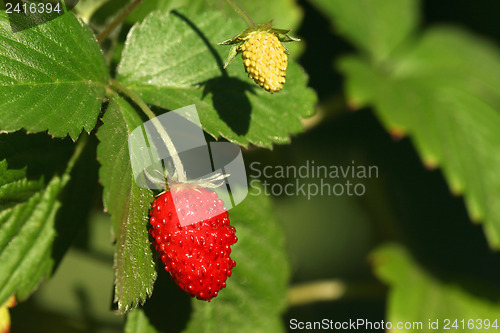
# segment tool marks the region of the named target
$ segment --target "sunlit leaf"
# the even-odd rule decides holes
[[[108,71],[99,47],[90,29],[71,13],[64,14],[58,18],[30,29],[13,33],[6,12],[0,10],[0,131],[9,132],[23,128],[30,132],[39,132],[48,130],[53,136],[62,137],[69,135],[74,141],[83,129],[90,133],[96,123],[108,79]]]
[[[285,87],[280,93],[270,94],[258,86],[248,78],[239,56],[225,71],[223,67],[223,61],[229,51],[229,46],[218,46],[217,43],[238,34],[241,30],[235,20],[229,19],[217,12],[209,12],[191,17],[187,17],[177,12],[168,14],[155,12],[133,28],[128,37],[122,60],[118,69],[118,80],[142,97],[146,102],[168,109],[174,109],[193,104],[197,107],[202,125],[204,130],[215,137],[221,136],[240,145],[247,146],[251,143],[259,146],[270,147],[274,143],[286,143],[290,141],[290,135],[302,131],[301,119],[312,114],[316,98],[314,92],[307,87],[307,77],[301,68],[294,62],[290,62]]]

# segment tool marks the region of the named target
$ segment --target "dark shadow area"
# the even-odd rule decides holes
[[[80,312],[71,318],[66,314],[46,309],[31,298],[18,304],[10,310],[12,326],[12,332],[25,333],[41,332],[62,333],[84,333],[107,332],[123,332],[123,326],[98,319],[93,315],[89,298],[88,292],[83,288],[75,288],[74,292],[77,296],[80,307]]]
[[[252,107],[246,93],[255,94],[253,85],[238,78],[234,77],[229,77],[224,67],[224,63],[212,44],[201,30],[190,20],[180,12],[174,10],[171,14],[176,16],[187,24],[199,37],[205,45],[216,62],[222,75],[197,84],[195,85],[203,87],[203,99],[210,94],[212,95],[212,103],[220,118],[238,135],[244,135],[248,132]]]
[[[98,141],[94,135],[90,135],[84,149],[70,174],[71,179],[59,196],[59,200],[62,205],[56,216],[55,227],[57,235],[52,246],[52,256],[56,264],[52,270],[55,271],[64,255],[76,237],[79,231],[88,232],[86,228],[91,209],[97,197],[98,183],[98,174],[99,164],[97,160],[96,153]],[[86,248],[88,244],[81,244],[87,239],[86,235],[80,235],[80,247]],[[81,136],[85,136],[88,134],[82,133]]]
[[[17,132],[0,134],[0,160],[6,159],[8,164],[8,169],[22,169],[26,167],[27,177],[31,180],[37,180],[43,177],[47,183],[55,174],[62,174],[66,167],[67,162],[73,153],[74,143],[68,137],[64,138],[52,138],[45,133],[28,134],[23,129]]]
[[[26,178],[32,183],[21,192],[16,190],[15,195],[7,195],[0,199],[0,209],[5,209],[23,203],[44,187],[55,174],[62,174],[66,168],[66,164],[72,153],[74,144],[70,139],[51,139],[46,133],[28,134],[23,130],[7,134],[0,134],[0,161],[5,160],[7,163],[7,168],[11,171],[11,175],[15,174],[17,170],[25,170]],[[3,179],[8,183],[20,178],[22,173],[11,179]]]
[[[482,225],[473,223],[468,216],[463,197],[453,195],[440,169],[432,170],[426,169],[410,139],[393,140],[380,123],[376,116],[370,110],[361,110],[354,113],[346,113],[295,139],[293,148],[277,146],[274,152],[264,153],[277,164],[293,163],[298,151],[310,151],[302,157],[312,159],[327,151],[333,164],[340,159],[358,159],[361,155],[367,165],[378,165],[391,208],[396,214],[394,224],[378,227],[377,242],[396,241],[404,243],[420,263],[444,282],[451,276],[454,282],[461,279],[464,287],[482,296],[488,286],[490,295],[500,291],[500,254],[489,249]],[[310,76],[310,81],[321,97],[323,89],[330,91],[343,89],[342,78],[327,65],[341,54],[346,54],[353,49],[349,44],[330,33],[333,29],[325,16],[307,1],[299,1],[305,10],[304,25],[298,30],[308,46],[300,61]],[[424,28],[437,24],[450,23],[460,25],[466,29],[495,40],[497,44],[500,40],[500,22],[497,18],[500,7],[500,2],[496,0],[482,0],[474,2],[463,0],[446,0],[440,1],[424,0],[421,5],[423,10],[422,17]],[[471,286],[466,280],[484,281],[484,285]],[[373,214],[374,222],[379,219]]]
[[[449,283],[460,287],[481,298],[496,302],[500,294],[500,253],[494,252],[489,248],[482,225],[473,223],[468,216],[463,197],[452,194],[440,169],[430,170],[425,168],[411,141],[407,138],[396,140],[389,136],[371,111],[363,110],[353,113],[348,113],[330,122],[325,123],[295,140],[294,148],[278,146],[274,152],[264,153],[276,163],[297,163],[297,155],[302,160],[315,160],[319,163],[336,164],[343,160],[355,160],[367,165],[377,165],[381,176],[377,179],[382,192],[367,184],[367,194],[358,199],[368,214],[375,227],[374,242],[373,246],[393,241],[404,244],[421,267],[444,284]],[[390,220],[384,215],[380,215],[381,208],[394,212]],[[366,279],[371,275],[369,267],[365,261],[360,266],[366,265]],[[255,160],[267,160],[261,156]],[[325,151],[329,151],[328,156],[324,156]],[[360,274],[353,278],[361,278]]]
[[[255,95],[255,89],[254,85],[236,78],[225,75],[211,79],[200,84],[203,88],[202,100],[211,93],[213,106],[217,111],[221,120],[222,120],[238,135],[245,135],[249,129],[251,111],[252,107],[246,94],[247,92]]]
[[[294,139],[293,146],[276,146],[274,151],[248,151],[245,155],[246,166],[259,160],[263,165],[303,165],[306,160],[315,161],[317,165],[343,165],[353,160],[358,164],[379,166],[379,178],[372,183],[366,183],[366,195],[352,199],[358,203],[360,210],[367,214],[372,230],[369,247],[364,260],[358,262],[348,271],[340,267],[321,267],[319,279],[339,278],[352,282],[374,281],[373,270],[368,259],[369,253],[379,245],[389,242],[401,243],[407,248],[414,259],[427,274],[445,285],[452,285],[496,305],[500,292],[500,253],[492,251],[488,245],[482,225],[473,223],[468,216],[463,197],[452,194],[440,169],[432,170],[425,168],[410,139],[393,139],[386,131],[372,112],[367,109],[343,114]],[[384,312],[370,307],[364,309],[367,299],[352,303],[356,305],[348,311],[337,302],[328,302],[293,308],[286,313],[285,326],[291,317],[309,321],[320,320],[335,312],[335,320],[362,317],[384,319]],[[300,271],[302,263],[292,261],[292,284],[300,281],[295,274]],[[345,249],[345,257],[362,245],[353,243]],[[338,214],[326,205],[317,209],[327,215]],[[287,199],[278,197],[276,201]],[[336,197],[331,197],[331,202],[335,201]],[[287,221],[283,221],[286,230]],[[381,295],[380,304],[384,304]]]
[[[345,135],[352,144],[367,151],[371,163],[379,165],[391,210],[395,213],[395,219],[390,227],[389,234],[379,234],[380,242],[396,241],[404,244],[422,268],[445,284],[449,283],[460,287],[474,295],[496,303],[500,294],[500,253],[492,251],[488,245],[482,225],[474,224],[468,216],[463,196],[452,195],[441,169],[430,170],[425,168],[420,157],[410,139],[394,140],[388,135],[373,114],[365,110],[348,116],[343,122],[339,122],[334,131]]]
[[[422,1],[423,17],[423,22],[426,27],[445,24],[452,24],[463,28],[490,39],[493,39],[500,46],[500,21],[497,14],[500,13],[500,1],[496,0],[478,0],[474,1],[462,0],[443,0],[439,1],[427,0]]]
[[[492,284],[500,291],[500,253],[491,251],[486,240],[482,225],[474,224],[468,216],[463,197],[453,195],[440,169],[430,170],[425,168],[411,141],[407,138],[396,141],[387,134],[371,112],[362,111],[351,115],[337,125],[333,131],[338,134],[343,132],[353,144],[368,151],[371,159],[383,173],[389,200],[396,214],[396,224],[392,227],[400,230],[395,235],[410,248],[414,256],[426,267],[443,278],[447,276],[468,279],[475,279]],[[490,288],[490,293],[495,294],[494,290]]]
[[[353,332],[357,330],[353,329],[341,329],[328,326],[328,328],[325,327],[321,330],[316,329],[314,330],[300,329],[296,326],[298,322],[321,322],[327,318],[329,326],[331,321],[339,323],[352,321],[358,319],[373,322],[379,322],[384,319],[384,314],[386,306],[384,299],[376,300],[354,299],[343,299],[345,300],[334,302],[320,302],[291,308],[286,314],[284,318],[284,325],[287,332],[295,332],[336,331],[342,331]],[[383,330],[370,330],[360,329],[361,332],[380,332]]]
[[[182,332],[186,327],[192,311],[191,306],[191,298],[179,289],[164,269],[160,268],[157,281],[155,283],[153,296],[147,301],[143,308],[146,315],[149,319],[151,324],[160,332]]]
[[[84,287],[78,286],[74,288],[74,292],[78,298],[80,309],[80,313],[82,317],[82,321],[86,323],[86,327],[85,332],[92,333],[90,332],[95,332],[101,327],[101,323],[98,322],[93,318],[91,308],[91,303]]]
[[[341,91],[343,85],[342,76],[335,68],[335,60],[341,55],[355,52],[355,49],[344,39],[334,34],[332,23],[328,17],[317,9],[308,1],[304,0],[300,0],[299,3],[304,9],[304,17],[303,22],[297,31],[297,35],[302,39],[305,47],[304,53],[300,57],[298,61],[304,68],[309,77],[309,86],[315,89],[320,99],[321,100]]]
[[[112,19],[112,14],[116,15],[126,7],[129,2],[121,0],[109,0],[102,4],[92,15],[92,22],[99,26],[106,26]]]
[[[159,258],[159,254],[151,244],[151,247],[155,260],[158,277],[154,285],[153,293],[150,299],[146,300],[143,310],[152,325],[160,332],[181,332],[185,329],[190,317],[192,310],[191,301],[191,297],[182,291],[180,289],[171,278],[169,273],[164,270],[164,265]],[[151,236],[149,236],[151,241]]]

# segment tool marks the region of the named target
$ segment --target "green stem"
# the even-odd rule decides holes
[[[97,36],[97,41],[100,43],[105,39],[118,24],[122,22],[125,18],[138,4],[142,2],[142,0],[136,0],[132,3],[126,8]]]
[[[69,174],[83,151],[88,141],[88,137],[85,133],[81,133],[81,138],[77,141],[75,149],[69,161],[68,162],[65,172],[67,174]]]
[[[297,306],[322,301],[332,301],[340,299],[345,295],[346,287],[342,281],[336,280],[328,280],[324,281],[317,281],[294,286],[289,291],[289,302],[290,306]]]
[[[248,26],[249,27],[253,27],[256,25],[255,24],[249,15],[233,0],[226,0],[226,1],[238,14],[244,20]]]
[[[119,82],[113,79],[110,79],[111,87],[124,94],[128,96],[146,115],[151,121],[154,126],[163,140],[165,144],[168,151],[172,158],[175,170],[177,171],[178,181],[181,182],[186,182],[187,180],[183,165],[181,161],[177,151],[170,137],[163,126],[161,124],[154,113],[142,99],[137,95]]]
[[[322,301],[337,301],[343,299],[379,299],[385,297],[386,293],[385,287],[376,282],[360,282],[358,283],[348,282],[336,279],[331,280],[315,281],[292,286],[289,290],[288,300],[290,306],[297,306],[309,304]]]

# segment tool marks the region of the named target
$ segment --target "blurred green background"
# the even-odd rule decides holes
[[[439,169],[431,170],[425,168],[409,139],[394,139],[386,132],[370,109],[351,112],[345,105],[342,76],[334,69],[334,61],[341,55],[354,52],[354,48],[345,40],[336,35],[325,15],[307,1],[298,1],[304,12],[304,20],[297,33],[304,41],[306,47],[298,60],[310,77],[310,86],[316,90],[320,99],[319,108],[326,114],[325,120],[293,139],[291,145],[277,146],[271,151],[252,149],[245,152],[246,165],[256,160],[265,165],[302,165],[308,160],[323,165],[350,165],[352,160],[358,165],[378,165],[379,179],[366,180],[366,195],[359,197],[316,196],[309,200],[303,197],[273,197],[273,204],[285,230],[292,271],[291,284],[337,279],[346,283],[348,292],[339,300],[318,302],[290,307],[283,319],[287,327],[291,317],[303,321],[316,321],[328,318],[340,321],[363,317],[378,322],[386,317],[387,287],[374,276],[369,254],[379,245],[388,241],[396,241],[405,245],[420,265],[444,280],[448,280],[485,298],[492,298],[500,293],[500,255],[489,250],[482,228],[470,221],[462,198],[453,196]],[[51,280],[43,284],[29,300],[12,309],[13,332],[122,332],[124,319],[112,313],[113,257],[109,217],[102,213],[101,191],[98,187],[87,223]],[[500,45],[500,1],[496,0],[427,0],[422,2],[423,27],[446,23],[461,26]],[[185,307],[188,295],[176,294]],[[168,285],[165,292],[175,292],[175,286]],[[177,330],[182,329],[182,323],[178,323]]]

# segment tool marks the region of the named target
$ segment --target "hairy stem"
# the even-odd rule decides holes
[[[226,0],[226,1],[238,14],[246,23],[248,26],[249,27],[253,27],[256,25],[255,24],[251,18],[246,12],[246,11],[241,8],[234,0]]]
[[[138,4],[142,2],[142,0],[135,0],[126,8],[97,36],[97,41],[100,43],[107,38],[108,35],[115,29],[117,25],[121,23],[126,17]]]
[[[168,151],[172,158],[175,170],[176,170],[179,182],[186,182],[187,180],[183,165],[181,161],[177,151],[170,137],[164,128],[158,120],[153,112],[143,100],[137,95],[119,82],[113,79],[110,80],[111,87],[124,94],[130,98],[146,115],[152,122],[165,144]]]

